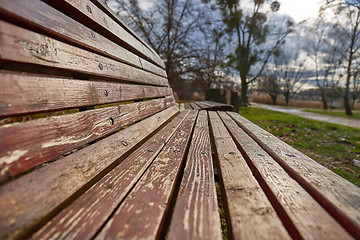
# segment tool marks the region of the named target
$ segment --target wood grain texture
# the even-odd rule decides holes
[[[142,64],[142,67],[152,71],[157,74],[166,77],[166,73],[164,69],[159,67],[162,62],[161,58],[156,55],[141,42],[120,25],[111,18],[89,0],[73,0],[57,1],[45,0],[45,2],[84,25],[96,32],[118,44],[125,47],[141,57],[146,58],[141,61],[148,63],[147,67]],[[111,46],[113,42],[107,42],[110,48],[106,49],[105,53],[113,55]],[[99,48],[104,46],[104,42],[101,42],[103,46],[93,46]],[[152,64],[145,59],[153,62],[159,66]],[[139,58],[140,62],[141,58]]]
[[[116,238],[123,239],[154,239],[161,234],[164,219],[169,210],[170,201],[174,193],[176,184],[179,180],[179,172],[184,161],[187,146],[190,139],[192,130],[196,120],[197,111],[191,111],[152,164],[149,169],[140,180],[113,216],[95,239],[112,239]]]
[[[185,104],[183,103],[181,103],[179,107],[181,111],[182,110],[185,110]]]
[[[0,126],[0,179],[2,180],[10,176],[14,176],[38,165],[39,164],[50,160],[73,149],[107,135],[122,127],[142,119],[162,110],[174,105],[173,99],[168,98],[154,100],[91,110],[87,111],[35,120],[27,122]]]
[[[167,79],[109,58],[69,45],[43,35],[35,33],[0,20],[0,52],[2,61],[13,61],[23,63],[37,64],[42,66],[59,68],[91,75],[95,75],[105,77],[121,80],[155,85],[165,86],[169,85]]]
[[[111,56],[120,60],[136,66],[141,67],[139,59],[135,54],[121,46],[111,41],[95,31],[88,28],[70,17],[69,17],[43,2],[39,0],[13,0],[9,1],[3,0],[0,6],[0,13],[11,18],[16,18],[18,23],[20,20],[28,26],[39,29],[59,40],[86,47],[106,55]],[[161,65],[162,60],[140,42],[133,37],[126,31],[122,29],[122,42],[129,48],[130,45],[132,51],[142,52],[144,56],[147,56],[152,61]],[[86,5],[84,5],[86,11]]]
[[[203,104],[209,106],[206,109],[214,111],[231,111],[233,110],[233,106],[231,105],[215,102],[209,101],[201,101],[199,102],[195,102],[198,104]]]
[[[157,133],[137,149],[125,159],[116,167],[67,208],[58,215],[39,231],[30,238],[34,239],[50,239],[54,238],[61,239],[92,239],[112,213],[139,179],[173,134],[189,112],[182,112],[173,120]]]
[[[28,234],[36,227],[60,211],[61,204],[87,189],[85,189],[88,183],[96,177],[106,173],[108,168],[117,163],[118,160],[128,152],[133,150],[139,146],[146,138],[150,134],[167,122],[175,114],[179,111],[177,107],[173,106],[140,122],[70,155],[47,165],[0,187],[0,239],[9,238],[24,238]]]
[[[35,76],[5,72],[0,72],[1,85],[0,92],[0,116],[7,116],[32,113],[83,107],[127,101],[168,96],[172,95],[172,89],[163,87],[144,86],[105,82],[99,82],[95,81]]]
[[[218,112],[225,125],[235,139],[242,152],[244,152],[253,165],[260,173],[264,181],[269,187],[285,210],[287,214],[304,239],[353,239],[303,188],[285,172],[277,162],[273,159],[224,112]]]
[[[211,105],[205,103],[201,101],[199,101],[195,102],[196,105],[200,107],[200,109],[206,110],[211,109]]]
[[[184,107],[185,105],[185,109],[192,110],[193,109],[189,103],[185,103]]]
[[[305,189],[309,192],[311,196],[315,199],[353,236],[356,238],[360,235],[360,188],[349,182],[338,175],[327,169],[305,155],[249,121],[237,114],[229,112],[229,115],[237,121],[243,127],[252,133],[257,141],[263,145],[265,149],[268,149],[273,158],[277,158],[277,162],[286,170],[289,175],[293,178]]]
[[[110,9],[103,0],[91,0],[94,4],[98,6],[101,10],[109,16],[116,22],[120,25],[133,36],[139,41],[141,42],[151,51],[157,56],[160,58],[158,54],[150,45],[137,35],[137,33],[131,29],[128,25],[125,24],[123,20]],[[165,69],[165,65],[163,61],[162,62],[161,60],[160,65],[163,69]]]
[[[192,108],[192,109],[196,110],[200,110],[201,108],[197,105],[194,103],[189,103]]]
[[[207,112],[205,111],[200,111],[193,134],[182,181],[175,207],[172,217],[167,239],[202,239],[206,240],[211,239],[222,239],[220,220],[215,183],[211,148]]]
[[[262,189],[249,168],[237,147],[218,116],[215,112],[209,112],[212,132],[214,139],[220,175],[220,180],[223,189],[222,192],[229,219],[227,223],[230,228],[230,234],[233,239],[290,239],[290,237]]]

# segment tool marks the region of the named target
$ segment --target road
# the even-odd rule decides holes
[[[350,127],[360,128],[360,120],[348,118],[334,116],[330,116],[321,114],[314,113],[302,111],[302,109],[291,108],[287,108],[285,107],[268,105],[255,103],[251,103],[251,107],[261,108],[279,112],[287,113],[309,119],[326,122],[329,123],[338,124]]]

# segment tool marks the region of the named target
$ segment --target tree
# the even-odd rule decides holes
[[[355,108],[355,103],[358,97],[359,97],[360,87],[360,69],[358,69],[354,72],[353,77],[353,81],[352,98],[352,102],[351,106],[354,111]]]
[[[247,95],[248,85],[256,80],[262,73],[272,53],[282,42],[289,33],[293,31],[294,25],[290,18],[283,22],[286,24],[277,23],[274,28],[270,28],[269,14],[278,10],[280,6],[278,0],[271,3],[269,11],[266,12],[266,5],[265,0],[255,0],[251,1],[251,8],[246,8],[240,4],[244,1],[236,0],[217,0],[217,5],[221,13],[222,20],[226,28],[226,33],[233,39],[234,49],[228,57],[229,59],[228,64],[233,67],[239,72],[241,81],[241,97],[243,104],[247,104]],[[269,36],[275,36],[276,39],[270,45]],[[209,2],[209,0],[204,0],[202,1]],[[255,70],[255,66],[259,67]]]
[[[350,85],[351,79],[354,74],[354,65],[360,56],[360,0],[327,0],[327,2],[321,9],[322,16],[326,16],[326,14],[332,14],[330,18],[334,21],[334,28],[336,28],[338,32],[341,32],[343,42],[342,47],[339,51],[344,58],[346,63],[346,74],[345,87],[344,102],[345,110],[347,115],[352,115],[352,112],[350,104]]]
[[[340,67],[343,60],[342,56],[339,53],[339,49],[341,49],[341,34],[335,30],[332,24],[321,18],[320,18],[313,22],[309,24],[313,24],[307,28],[308,34],[307,44],[304,48],[308,55],[310,59],[312,59],[314,64],[315,78],[316,84],[320,91],[320,94],[324,110],[328,109],[328,98],[327,100],[329,86],[333,85],[334,76],[338,68]]]
[[[304,60],[299,57],[299,51],[300,47],[296,44],[297,45],[290,46],[284,45],[275,51],[272,58],[273,72],[275,76],[279,79],[279,83],[281,91],[281,93],[285,98],[286,105],[287,107],[292,96],[299,92],[304,83],[301,81],[304,76],[305,65],[306,59]]]
[[[152,2],[148,2],[148,6],[145,8],[141,6],[142,1],[138,0],[111,0],[113,8],[117,8],[117,14],[125,17],[127,24],[131,26],[141,37],[145,39],[156,52],[161,56],[165,63],[166,70],[170,85],[176,92],[186,91],[183,86],[184,80],[197,80],[201,82],[198,85],[206,87],[212,78],[210,71],[214,71],[220,65],[219,54],[213,54],[212,50],[217,51],[220,49],[220,41],[207,42],[212,46],[207,45],[202,42],[203,39],[208,39],[212,37],[212,22],[210,21],[209,10],[201,1],[187,0],[161,0]],[[209,48],[212,51],[206,52]]]
[[[271,74],[269,75],[262,75],[259,82],[258,87],[261,92],[265,92],[266,93],[270,96],[272,100],[272,104],[275,105],[276,103],[277,97],[280,95],[281,91],[278,79],[275,74]]]

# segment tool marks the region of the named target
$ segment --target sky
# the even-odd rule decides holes
[[[296,22],[299,22],[306,19],[310,17],[316,17],[318,13],[319,8],[322,4],[325,1],[321,0],[279,0],[280,4],[281,4],[280,8],[279,13],[290,15],[292,17],[293,17]]]

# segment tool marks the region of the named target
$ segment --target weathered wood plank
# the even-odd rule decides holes
[[[170,202],[173,196],[176,191],[175,187],[179,179],[180,172],[184,161],[186,151],[191,135],[192,130],[196,119],[197,111],[191,111],[187,117],[182,123],[174,134],[147,171],[127,197],[113,216],[102,230],[96,239],[112,238],[131,239],[152,239],[159,238],[162,233],[162,229],[165,219],[165,215],[169,213]]]
[[[199,102],[207,105],[209,105],[209,110],[218,111],[231,111],[233,110],[233,106],[231,105],[220,103],[208,101],[203,101]],[[199,103],[198,101],[197,103]]]
[[[35,33],[0,20],[0,52],[2,61],[13,61],[23,63],[38,64],[43,66],[59,68],[97,76],[108,77],[125,81],[137,82],[141,83],[165,86],[169,85],[167,79],[128,65],[112,59],[78,48],[61,42],[43,35]]]
[[[305,190],[283,170],[279,164],[273,159],[250,137],[224,112],[219,112],[220,117],[231,134],[234,138],[243,154],[245,153],[248,159],[259,172],[263,180],[269,187],[274,194],[278,201],[283,207],[289,217],[304,239],[353,239]]]
[[[47,165],[0,187],[0,239],[9,238],[24,238],[41,224],[58,213],[61,209],[61,204],[78,195],[89,188],[88,183],[110,171],[121,159],[127,153],[138,147],[146,138],[150,134],[166,123],[173,115],[179,111],[177,107],[173,106],[140,122],[106,138],[81,150]]]
[[[209,112],[210,122],[215,144],[220,176],[220,181],[223,189],[222,192],[225,203],[227,207],[227,214],[230,219],[227,223],[230,228],[230,235],[235,239],[291,239],[265,194],[249,168],[237,147],[218,116],[215,112]]]
[[[201,108],[194,103],[189,103],[192,109],[196,110],[200,110]]]
[[[22,22],[28,26],[39,29],[62,41],[70,42],[74,44],[84,46],[91,49],[116,58],[139,67],[139,58],[134,56],[135,54],[127,50],[121,46],[111,41],[99,34],[95,31],[88,28],[43,2],[39,0],[14,0],[10,1],[2,1],[0,8],[0,13],[11,18],[16,18],[16,22]],[[131,51],[140,52],[151,60],[160,65],[161,59],[126,31],[122,29],[121,33],[122,39],[122,43],[126,45]],[[84,6],[86,11],[88,12],[85,4]]]
[[[315,199],[351,234],[356,238],[360,235],[360,188],[349,182],[316,162],[304,154],[288,145],[277,138],[239,115],[234,113],[229,112],[230,116],[236,120],[236,121],[244,130],[250,136],[281,165],[281,167],[305,189],[309,192],[311,196]]]
[[[201,109],[206,110],[211,109],[211,105],[208,104],[202,101],[199,101],[195,102]]]
[[[185,110],[185,104],[183,103],[181,103],[179,107],[181,111],[182,110]]]
[[[172,218],[168,234],[166,239],[202,239],[206,240],[211,239],[222,239],[220,219],[217,200],[212,158],[211,155],[210,137],[209,133],[208,120],[206,111],[200,111],[193,134],[182,181]]]
[[[189,103],[185,103],[184,107],[185,105],[185,109],[192,110],[193,109]]]
[[[112,213],[139,179],[173,134],[187,115],[189,113],[184,111],[136,150],[125,159],[116,167],[78,199],[53,219],[45,226],[31,237],[34,239],[49,239],[53,238],[70,239],[92,239]]]
[[[72,0],[58,1],[44,0],[50,5],[66,14],[86,26],[94,30],[103,36],[108,38],[117,43],[130,49],[137,54],[161,66],[162,60],[145,46],[143,43],[136,38],[120,25],[102,11],[94,4],[89,0]],[[142,65],[144,67],[149,70],[152,69],[156,73],[162,76],[166,77],[166,73],[165,70],[152,64],[143,59],[142,63],[146,62],[150,67]],[[112,49],[110,48],[105,52],[110,54],[114,54]],[[112,42],[108,44],[111,46]]]
[[[126,30],[133,36],[142,43],[151,51],[157,56],[160,58],[157,52],[147,43],[141,38],[138,36],[136,32],[131,29],[127,24],[125,24],[123,20],[117,15],[106,5],[105,1],[101,0],[92,0],[92,2],[96,5],[105,13],[109,16]],[[165,69],[165,65],[163,61],[162,61],[159,63],[162,68]]]
[[[91,110],[87,111],[35,120],[23,123],[18,123],[6,125],[0,127],[0,180],[16,175],[36,166],[41,163],[48,161],[68,151],[107,135],[120,128],[149,116],[175,104],[172,98],[168,98],[154,100]]]
[[[8,72],[0,72],[1,85],[0,92],[0,116],[6,116],[31,113],[82,107],[106,104],[124,101],[127,101],[168,96],[172,94],[172,90],[170,88],[124,84],[83,80],[34,76],[23,74],[16,74]]]

